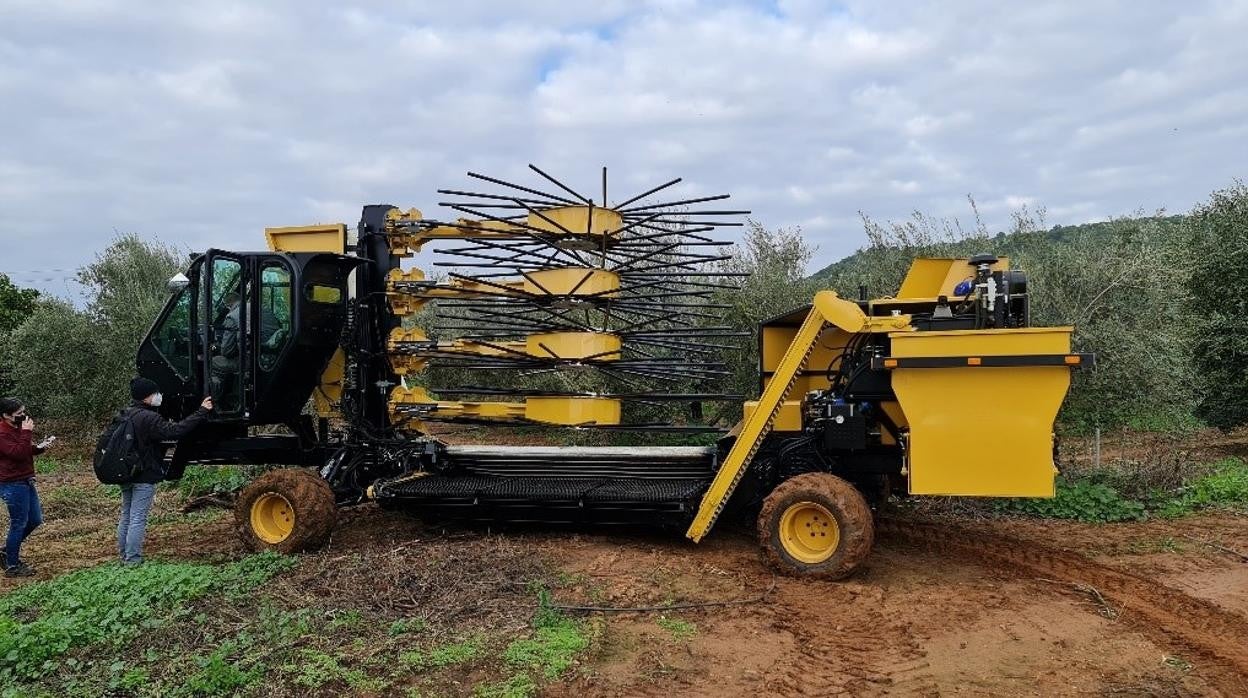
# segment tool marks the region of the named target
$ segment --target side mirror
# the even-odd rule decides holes
[[[175,294],[179,293],[187,287],[190,283],[190,279],[184,274],[180,272],[169,279],[167,283],[167,288],[170,294]]]

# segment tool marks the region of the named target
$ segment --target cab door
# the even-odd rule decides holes
[[[203,270],[200,275],[198,333],[203,338],[199,355],[200,371],[206,382],[205,393],[213,397],[217,420],[247,418],[254,392],[251,387],[253,365],[248,338],[252,302],[249,296],[253,289],[249,281],[251,260],[248,256],[210,249],[204,256]]]
[[[204,395],[200,357],[200,335],[194,330],[198,325],[199,306],[197,302],[199,291],[198,280],[203,266],[202,258],[196,260],[184,274],[191,280],[170,297],[138,349],[136,360],[138,374],[155,381],[160,387],[165,398],[161,410],[167,417],[178,418],[194,411]]]

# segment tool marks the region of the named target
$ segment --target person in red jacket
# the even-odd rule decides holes
[[[10,521],[4,552],[5,575],[11,577],[33,576],[34,570],[20,560],[21,543],[42,523],[42,511],[35,485],[34,456],[43,452],[48,443],[33,444],[34,421],[30,418],[21,402],[12,398],[2,398],[0,402],[0,496],[6,504]]]

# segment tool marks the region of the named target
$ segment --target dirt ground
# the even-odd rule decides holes
[[[1102,525],[1017,520],[951,520],[931,524],[944,536],[1023,551],[1022,563],[980,550],[931,545],[906,533],[906,522],[884,526],[867,568],[847,582],[832,583],[777,577],[766,567],[748,530],[726,528],[699,546],[674,535],[538,532],[435,531],[402,514],[364,508],[345,514],[329,548],[306,558],[295,586],[327,603],[359,603],[342,571],[344,558],[360,569],[432,546],[455,553],[455,568],[489,580],[490,560],[501,549],[550,561],[565,581],[553,598],[559,605],[628,608],[691,604],[696,607],[664,611],[589,612],[600,632],[573,677],[544,687],[551,696],[922,695],[1248,695],[1248,665],[1234,647],[1209,647],[1248,638],[1248,562],[1229,551],[1248,552],[1248,517],[1212,513],[1171,521]],[[111,501],[87,494],[94,485],[84,472],[42,476],[49,523],[31,543],[27,557],[45,578],[112,558]],[[172,496],[164,496],[156,510],[148,556],[195,560],[232,559],[244,554],[224,510],[182,516]],[[1182,596],[1159,601],[1103,581],[1090,571],[1082,582],[1080,563],[1051,571],[1028,554],[1034,549],[1076,552],[1090,566],[1129,573]],[[1193,637],[1200,629],[1167,626],[1147,604],[1187,608],[1197,601],[1217,610],[1222,627],[1214,637]],[[438,592],[491,598],[489,591],[468,585]],[[427,591],[413,595],[405,610],[438,601]]]

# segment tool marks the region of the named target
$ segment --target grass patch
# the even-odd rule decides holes
[[[460,665],[476,660],[484,655],[484,647],[479,638],[472,638],[463,641],[441,645],[427,651],[409,651],[400,655],[400,661],[405,665],[417,671],[433,668],[441,668]]]
[[[1057,478],[1055,498],[998,499],[995,504],[997,510],[1031,516],[1099,523],[1142,520],[1150,516],[1175,517],[1210,508],[1248,509],[1248,464],[1237,458],[1227,458],[1201,469],[1205,473],[1173,490],[1165,491],[1158,490],[1133,496],[1123,493],[1131,490],[1130,483],[1122,482],[1122,476],[1113,472],[1091,472],[1076,480]]]
[[[61,658],[72,649],[91,645],[109,649],[120,647],[144,630],[161,626],[194,599],[212,592],[236,599],[296,563],[294,559],[267,551],[224,566],[186,563],[149,562],[132,569],[113,563],[77,571],[50,581],[32,583],[0,597],[0,683],[9,684],[36,679],[61,669]]]
[[[549,607],[549,593],[542,589],[539,593],[539,609],[534,619],[532,637],[515,640],[508,645],[503,654],[506,663],[513,668],[522,669],[549,680],[556,679],[572,667],[577,656],[588,647],[590,642],[582,623],[568,617]]]
[[[338,658],[324,651],[313,648],[305,648],[298,651],[298,661],[282,667],[283,671],[292,676],[295,684],[311,689],[318,689],[329,684],[340,681],[357,691],[376,691],[381,689],[384,683],[377,679],[370,678],[363,670],[350,668],[343,665]]]
[[[474,688],[474,695],[478,698],[530,698],[538,693],[539,687],[527,673],[519,673],[511,676],[503,681],[479,685]]]
[[[671,618],[664,616],[660,616],[656,621],[659,626],[670,633],[675,640],[680,641],[684,641],[692,638],[697,635],[697,627],[694,623],[677,618]]]
[[[423,632],[428,628],[427,622],[422,618],[401,618],[392,622],[387,630],[390,637],[397,637],[410,634],[415,634]]]
[[[73,463],[52,457],[46,456],[37,456],[34,461],[34,466],[36,474],[41,475],[49,475],[67,471],[74,467]]]
[[[98,486],[62,485],[39,490],[40,501],[47,518],[65,518],[85,514],[99,514],[119,506],[120,490],[117,486]]]

